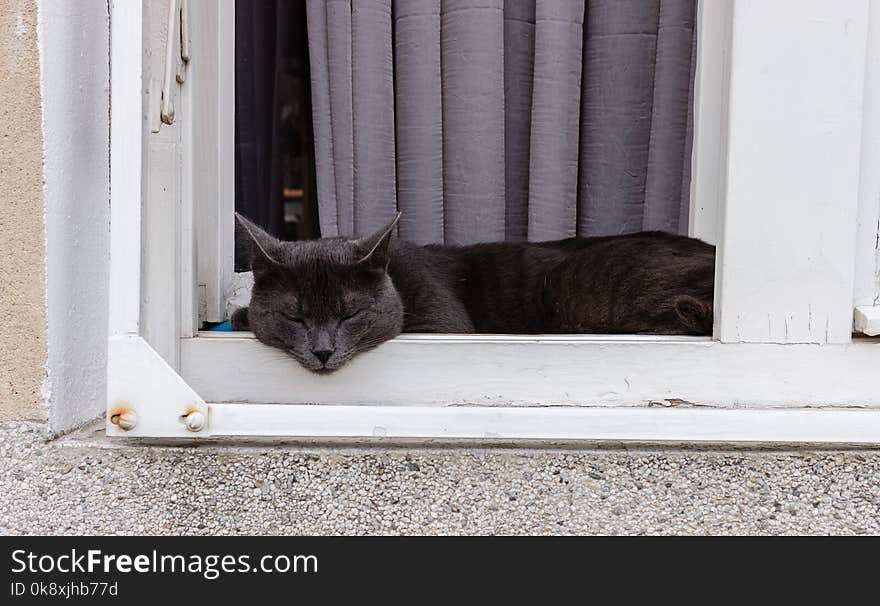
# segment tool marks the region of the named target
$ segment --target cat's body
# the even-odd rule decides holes
[[[457,247],[431,245],[423,247],[400,241],[391,243],[389,273],[402,298],[405,311],[404,332],[551,333],[623,333],[706,334],[710,333],[714,272],[714,247],[697,240],[654,231],[627,235],[595,238],[576,238],[542,243],[506,242]],[[706,304],[707,311],[695,325],[693,314],[683,318],[674,309],[675,302],[686,295]]]
[[[317,371],[335,370],[355,355],[403,332],[468,333],[595,333],[707,334],[711,333],[715,248],[698,240],[656,232],[593,238],[575,238],[543,243],[508,242],[462,246],[419,246],[390,238],[394,222],[371,237],[356,241],[341,238],[295,243],[280,243],[248,222],[241,221],[253,238],[255,282],[250,309],[233,318],[234,329],[251,329],[260,340],[290,352],[304,367]]]

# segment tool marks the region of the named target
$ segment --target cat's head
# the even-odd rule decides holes
[[[321,373],[337,370],[354,356],[398,335],[402,331],[404,314],[402,301],[388,273],[390,236],[399,218],[399,213],[395,219],[372,235],[359,239],[333,238],[296,242],[280,242],[240,215],[236,215],[241,229],[251,239],[251,262],[254,278],[251,300],[247,313],[247,325],[261,342],[286,351],[308,370]]]

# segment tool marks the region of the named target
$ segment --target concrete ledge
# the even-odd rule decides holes
[[[880,534],[880,451],[802,451],[571,450],[358,448],[283,446],[197,446],[175,447],[107,444],[100,435],[83,434],[48,442],[45,425],[30,423],[0,423],[0,534],[584,534],[601,533],[714,534],[789,533]]]

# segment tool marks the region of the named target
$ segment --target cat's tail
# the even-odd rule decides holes
[[[713,327],[713,312],[711,304],[689,295],[682,295],[675,299],[674,308],[683,326],[688,332],[698,335],[711,335]]]

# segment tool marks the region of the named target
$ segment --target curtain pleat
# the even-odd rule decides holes
[[[442,242],[444,229],[443,154],[443,139],[440,49],[440,0],[395,0],[395,95],[397,162],[397,192],[398,208],[402,214],[399,226],[399,236],[417,244]]]
[[[323,235],[362,235],[385,223],[397,209],[404,213],[399,228],[400,236],[418,243],[462,244],[485,241],[528,239],[535,241],[567,237],[618,234],[654,228],[683,234],[687,229],[692,135],[696,0],[308,0],[320,219]]]
[[[687,97],[687,110],[685,144],[681,170],[681,196],[679,206],[680,210],[679,217],[678,232],[682,234],[689,234],[690,218],[690,204],[693,138],[694,116],[694,93],[696,66],[697,34],[696,21],[696,5],[694,1],[693,11],[694,17],[694,26],[691,33],[690,65],[689,82]]]
[[[586,236],[633,232],[641,230],[645,197],[646,170],[649,147],[659,5],[659,0],[592,0],[589,5],[584,56],[584,80],[582,94],[582,107],[578,235]]]
[[[352,5],[353,162],[357,170],[353,173],[354,233],[369,233],[381,227],[397,210],[396,185],[392,19],[391,14],[391,0],[356,0]]]
[[[575,236],[576,230],[578,177],[578,155],[584,8],[584,2],[575,0],[538,0],[536,11],[534,66],[530,148],[529,193],[528,209],[529,213],[528,236],[530,240],[548,240]]]
[[[318,2],[307,2],[307,9],[309,53],[311,73],[312,107],[313,126],[315,133],[325,134],[315,138],[315,157],[317,184],[317,196],[321,203],[319,215],[320,233],[326,237],[338,236],[338,215],[336,193],[336,183],[333,158],[333,133],[331,119],[330,88],[330,78],[328,64],[328,54],[326,10],[323,4]]]
[[[337,219],[337,233],[341,235],[354,235],[354,195],[353,180],[354,168],[353,135],[352,50],[352,16],[350,0],[326,0],[327,48],[329,82],[331,127],[333,142],[332,147],[336,195]],[[319,200],[319,214],[324,206],[330,203]],[[315,136],[316,140],[327,135],[316,131]]]
[[[682,172],[688,132],[688,111],[691,77],[691,53],[695,16],[691,0],[664,0],[660,6],[655,62],[656,68],[653,86],[651,133],[647,171],[643,225],[644,230],[660,230],[676,233],[679,229],[682,192]]]
[[[524,2],[520,0],[504,0],[504,34],[505,156],[505,197],[506,201],[505,234],[507,240],[526,240],[528,236],[529,212],[529,182],[531,119],[534,71],[535,33],[536,7],[534,2]]]
[[[504,39],[503,0],[441,0],[441,67],[443,111],[444,242],[451,244],[466,244],[483,241],[503,240],[505,236],[504,83]]]

